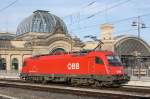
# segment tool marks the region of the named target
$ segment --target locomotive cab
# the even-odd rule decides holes
[[[114,55],[107,55],[106,57],[107,59],[107,63],[106,63],[109,68],[110,68],[109,74],[113,75],[114,74],[124,74],[124,73],[123,69],[124,71],[123,67],[124,68],[118,56]]]
[[[113,52],[109,51],[94,51],[96,52],[91,52],[91,55],[89,56],[92,56],[92,54],[95,60],[94,69],[95,67],[94,74],[97,75],[96,78],[100,80],[98,81],[105,81],[104,86],[105,84],[110,85],[119,85],[127,83],[130,79],[130,78],[126,73],[125,75],[124,67],[119,58],[119,56],[115,55]],[[90,68],[91,70],[93,69],[91,68]],[[92,63],[91,66],[93,65]]]
[[[121,62],[119,56],[112,54],[108,55],[106,55],[106,57],[107,63],[106,63],[109,69],[109,75],[111,75],[113,79],[113,81],[116,83],[120,83],[118,84],[122,83],[125,83],[129,81],[130,79],[130,77],[125,73],[123,64]]]

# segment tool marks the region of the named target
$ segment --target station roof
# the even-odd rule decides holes
[[[127,35],[122,35],[114,37],[115,43],[115,50],[118,54],[125,55],[133,55],[135,51],[136,52],[140,53],[140,56],[150,56],[150,46],[141,38],[135,37],[137,36]]]

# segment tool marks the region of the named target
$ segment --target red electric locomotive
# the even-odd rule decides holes
[[[128,82],[130,77],[126,75],[124,71],[124,68],[120,61],[118,57],[111,52],[109,51],[88,51],[90,52],[85,52],[59,53],[51,55],[41,55],[28,58],[24,60],[24,62],[20,76],[21,79],[32,81],[41,82],[45,82],[49,81],[54,82],[66,82],[67,84],[78,85],[83,85],[102,86],[114,86],[123,84]]]

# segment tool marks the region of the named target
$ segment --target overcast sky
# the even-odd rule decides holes
[[[128,34],[133,35],[137,35],[137,28],[131,26],[132,22],[137,20],[137,18],[131,18],[129,17],[135,17],[150,13],[150,0],[0,0],[0,27],[0,31],[5,32],[11,32],[15,33],[18,25],[25,17],[27,17],[32,14],[32,12],[38,9],[42,10],[46,10],[50,11],[50,13],[57,15],[57,16],[62,18],[67,25],[70,34],[80,37],[82,40],[86,40],[84,38],[85,35],[94,35],[100,38],[100,25],[106,23],[110,22],[115,25],[113,26],[115,27],[113,36]],[[143,29],[141,29],[141,37],[150,44],[150,15],[146,15],[141,17],[141,22],[146,24],[147,28]],[[7,6],[13,2],[16,1],[18,1],[16,3],[7,8]],[[130,18],[127,20],[121,21],[119,21],[119,20]]]

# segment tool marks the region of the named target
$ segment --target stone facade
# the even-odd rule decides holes
[[[35,33],[29,33],[29,35],[27,36],[26,34],[26,36],[22,35],[19,39],[19,37],[14,38],[14,39],[9,41],[7,40],[0,40],[0,59],[5,59],[6,63],[5,61],[6,67],[3,69],[9,71],[13,69],[12,62],[12,61],[15,57],[18,61],[18,69],[20,72],[23,62],[23,60],[28,57],[43,54],[47,54],[52,53],[55,49],[55,51],[59,48],[60,48],[67,52],[76,51],[80,51],[84,45],[79,39],[79,42],[75,42],[74,38],[69,37],[71,36],[67,36],[63,34],[54,34],[50,36],[44,37],[42,39],[42,35],[41,34],[39,39],[38,36],[39,35],[34,35],[35,38],[30,39],[32,40],[27,40],[26,38],[29,36],[34,37],[30,35]],[[80,46],[76,46],[74,45],[79,45],[75,43],[79,43]],[[24,38],[22,37],[24,36]]]
[[[37,10],[32,15],[28,17],[20,23],[17,29],[17,33],[18,34],[14,35],[10,33],[0,33],[0,71],[10,72],[17,71],[17,72],[21,70],[23,64],[23,60],[28,57],[37,55],[53,53],[59,51],[71,52],[72,51],[80,51],[83,47],[84,45],[79,38],[73,38],[67,33],[67,29],[64,22],[58,17],[49,13],[48,12],[48,11]],[[35,20],[37,20],[37,23],[35,23]],[[46,22],[47,19],[50,22]],[[37,28],[35,30],[35,27],[39,27]]]

